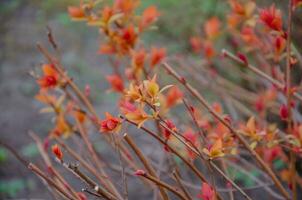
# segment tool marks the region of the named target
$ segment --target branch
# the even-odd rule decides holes
[[[129,135],[126,132],[123,137],[138,157],[143,164],[146,169],[153,177],[158,178],[152,166],[148,161],[147,159],[140,150]],[[169,198],[164,189],[158,185],[157,185],[159,188],[162,198],[162,199],[166,200],[170,199]]]
[[[140,173],[139,176],[143,177],[155,183],[156,184],[161,186],[165,188],[170,191],[176,195],[181,199],[184,200],[188,200],[185,196],[176,189],[173,187],[150,175],[145,172],[144,173]]]
[[[14,148],[7,144],[1,141],[0,140],[0,145],[4,146],[7,150],[11,152],[21,163],[34,173],[43,180],[45,180],[49,185],[53,187],[64,197],[70,200],[76,200],[66,192],[65,193],[65,189],[59,186],[59,185],[49,178],[47,176],[43,171],[34,164],[27,161],[21,156],[20,155]]]
[[[289,0],[288,7],[288,16],[287,33],[286,54],[286,90],[287,108],[288,112],[287,125],[287,132],[290,136],[292,133],[292,117],[291,100],[292,96],[291,91],[291,34],[292,20],[293,4],[293,0]],[[289,164],[292,188],[293,200],[297,200],[297,194],[296,177],[295,179],[296,173],[296,167],[295,169],[296,159],[295,152],[291,151],[290,154],[290,166]]]
[[[246,64],[239,58],[227,50],[225,49],[223,49],[222,52],[223,55],[227,57],[240,64],[243,64],[249,69],[261,77],[267,80],[276,86],[278,89],[283,90],[285,87],[285,85],[277,80],[276,80],[260,70],[254,66],[248,63],[249,64]],[[299,93],[295,92],[293,92],[293,96],[299,100],[302,101],[302,97]]]
[[[230,130],[230,132],[236,136],[239,140],[242,145],[246,148],[257,161],[260,165],[270,176],[278,188],[285,198],[289,200],[290,198],[289,194],[288,193],[280,182],[275,174],[272,170],[262,159],[257,152],[250,147],[248,143],[241,134],[238,133],[229,123],[225,121],[223,117],[220,116],[217,112],[212,109],[210,105],[200,93],[188,83],[187,83],[185,79],[178,74],[166,63],[164,63],[164,67],[170,75],[171,75],[183,85],[200,103],[219,121]]]

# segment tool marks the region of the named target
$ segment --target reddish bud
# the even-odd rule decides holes
[[[157,49],[158,48],[152,48],[150,58],[150,64],[152,68],[156,65],[158,64],[165,58],[166,54],[166,50],[165,48],[161,48]]]
[[[180,80],[182,84],[185,84],[186,82],[185,78],[183,77],[181,77]]]
[[[238,51],[237,56],[245,65],[248,65],[248,61],[246,56],[243,54],[239,52]]]
[[[205,182],[203,182],[202,185],[200,197],[204,200],[212,200],[216,199],[215,194],[215,192],[211,186]]]
[[[145,28],[147,27],[154,22],[155,22],[160,15],[160,14],[155,6],[151,6],[147,8],[143,11],[142,16],[140,23],[140,29],[141,31]]]
[[[114,117],[109,113],[107,112],[105,113],[106,119],[102,120],[100,123],[100,132],[105,132],[109,133],[118,132],[121,128],[121,122],[119,118],[115,117]]]
[[[193,113],[195,113],[195,108],[193,106],[189,106],[190,111]]]
[[[135,171],[134,174],[134,175],[139,176],[143,176],[147,173],[143,170],[139,169]]]
[[[88,200],[88,199],[85,194],[81,192],[77,192],[77,196],[78,196],[80,200]]]
[[[111,84],[112,90],[118,92],[122,93],[124,90],[124,86],[123,81],[119,75],[113,74],[114,75],[110,75],[106,76],[107,81]]]
[[[275,39],[274,43],[275,49],[275,51],[278,55],[282,53],[286,46],[286,41],[283,37],[279,36],[278,35]]]
[[[232,184],[229,182],[227,182],[226,185],[227,188],[231,189],[232,188]]]
[[[87,84],[85,86],[85,96],[88,97],[90,96],[91,90],[90,86],[91,85]]]
[[[289,111],[286,105],[282,104],[284,105],[281,105],[279,112],[280,116],[282,120],[286,120],[287,119],[289,115]]]
[[[129,46],[133,46],[137,38],[137,32],[136,34],[135,29],[133,25],[131,25],[127,27],[122,30],[122,38]]]
[[[166,119],[166,123],[167,127],[173,131],[176,131],[176,127],[172,121],[168,119],[167,121]],[[171,133],[169,130],[165,129],[164,130],[164,136],[167,141],[170,137]]]
[[[133,157],[130,155],[128,151],[124,151],[125,154],[127,158],[131,161],[133,161]]]
[[[202,42],[200,38],[201,37],[198,37],[194,36],[196,37],[191,37],[190,40],[190,44],[194,53],[199,53],[202,49]]]
[[[68,12],[70,16],[70,17],[75,18],[83,18],[85,17],[85,13],[83,8],[81,7],[69,6],[68,8]]]
[[[62,160],[63,156],[63,154],[60,148],[57,144],[56,144],[52,146],[52,151],[59,160]]]
[[[228,124],[231,124],[232,120],[230,116],[228,115],[224,115],[223,118]]]
[[[174,86],[170,88],[166,96],[166,99],[167,107],[171,107],[175,105],[180,101],[183,96],[183,94],[181,90],[176,86]]]
[[[292,183],[289,183],[288,186],[290,190],[293,190],[293,186]]]
[[[49,145],[49,138],[47,138],[49,137],[45,138],[43,143],[43,147],[45,151],[48,149]]]
[[[168,145],[164,145],[164,149],[166,152],[170,152]]]
[[[260,97],[256,100],[255,105],[255,107],[258,112],[259,112],[263,111],[265,107],[264,100],[262,97]]]
[[[58,73],[53,65],[47,64],[45,64],[42,66],[43,76],[38,79],[37,81],[41,88],[45,89],[52,88],[56,87],[59,83],[59,78],[60,78]]]

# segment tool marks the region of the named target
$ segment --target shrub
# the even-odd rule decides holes
[[[255,194],[249,191],[258,189],[264,192],[261,197],[279,199],[298,199],[298,190],[302,183],[297,165],[300,161],[302,140],[302,130],[300,108],[301,95],[295,72],[299,72],[298,68],[301,64],[301,56],[291,40],[292,30],[292,15],[302,2],[298,0],[289,2],[288,18],[286,23],[281,11],[274,5],[260,9],[254,1],[244,0],[232,0],[228,2],[229,10],[224,18],[216,16],[210,18],[203,24],[202,31],[191,36],[189,41],[191,53],[184,55],[169,55],[164,46],[145,45],[142,36],[147,30],[154,29],[161,12],[152,5],[141,11],[139,7],[140,0],[116,0],[110,3],[106,1],[81,1],[80,5],[67,7],[71,18],[76,21],[83,21],[89,25],[98,28],[102,39],[98,53],[111,59],[112,74],[105,76],[113,92],[119,94],[119,101],[114,103],[119,109],[119,114],[110,114],[109,109],[102,118],[97,113],[91,99],[89,85],[82,91],[60,62],[57,42],[50,30],[48,38],[55,55],[39,43],[38,48],[45,57],[46,63],[41,66],[41,73],[32,73],[41,89],[35,98],[46,106],[40,111],[53,113],[54,126],[43,143],[35,133],[31,134],[38,146],[47,170],[41,168],[20,158],[27,167],[44,180],[51,187],[53,192],[67,199],[87,199],[91,196],[109,199],[127,199],[129,194],[127,188],[128,179],[140,179],[147,185],[143,188],[148,192],[148,186],[154,186],[162,199],[193,199],[197,198],[209,200],[220,199],[254,198]],[[86,185],[82,192],[78,192],[60,173],[52,162],[53,157],[61,166],[71,172]],[[106,165],[91,136],[96,135],[108,143],[114,158],[112,162]],[[137,134],[144,134],[149,141],[154,140],[158,143],[150,143],[152,149],[160,149],[161,158],[157,158],[156,162],[145,155],[144,149],[137,138]],[[110,176],[114,169],[120,172],[122,185],[118,185]],[[80,139],[80,144],[73,143],[67,142],[72,138]],[[49,141],[53,144],[49,155]],[[139,131],[134,131],[131,127],[137,127]],[[18,155],[12,148],[7,147],[13,152]]]

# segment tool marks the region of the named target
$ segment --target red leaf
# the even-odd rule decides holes
[[[280,116],[282,120],[286,120],[287,119],[289,115],[289,111],[286,105],[282,104],[284,105],[281,105],[279,112]]]
[[[202,199],[203,200],[215,200],[215,193],[211,186],[208,184],[204,182],[202,184],[201,195],[200,195]]]
[[[239,52],[238,51],[237,56],[245,65],[248,65],[248,61],[246,56],[243,54]]]

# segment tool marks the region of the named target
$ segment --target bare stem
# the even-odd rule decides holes
[[[65,191],[65,189],[63,188],[51,179],[47,177],[47,175],[38,167],[34,164],[27,161],[13,148],[9,145],[1,141],[0,140],[0,145],[4,146],[4,147],[12,153],[21,163],[34,173],[43,180],[47,182],[47,184],[48,184],[57,190],[62,197],[71,200],[77,200]]]
[[[156,184],[161,186],[165,188],[176,195],[181,199],[184,200],[188,200],[185,196],[176,189],[173,187],[164,182],[163,182],[160,180],[146,173],[141,174],[143,175],[139,175],[155,183]]]
[[[112,192],[120,199],[122,199],[122,197],[121,196],[106,173],[103,169],[102,167],[99,159],[91,142],[89,141],[86,130],[85,129],[80,122],[76,119],[75,119],[79,131],[83,139],[86,146],[87,146],[88,150],[91,155],[94,162],[96,166],[100,172],[102,176],[104,176],[108,177],[105,182],[104,180],[102,180],[103,186],[104,184],[105,188]]]
[[[236,131],[228,122],[224,120],[224,118],[220,116],[217,112],[212,109],[210,105],[200,93],[188,83],[187,83],[185,79],[178,74],[166,63],[164,63],[164,67],[168,72],[170,74],[184,86],[201,104],[219,121],[230,130],[230,132],[236,136],[239,140],[242,145],[246,148],[257,161],[260,165],[270,176],[276,185],[277,187],[286,199],[290,199],[290,197],[288,193],[283,186],[273,171],[263,160],[256,151],[251,148],[248,143],[241,134]]]
[[[276,80],[260,70],[254,66],[248,63],[249,64],[246,64],[239,58],[238,57],[227,50],[223,49],[222,52],[223,55],[231,59],[236,62],[241,64],[245,64],[246,67],[261,77],[267,80],[273,84],[279,88],[277,89],[283,90],[285,87],[285,85],[277,80]],[[293,92],[293,96],[299,100],[302,101],[302,96],[298,93],[297,92]]]
[[[53,166],[49,157],[46,151],[44,149],[41,140],[34,132],[30,131],[29,134],[33,139],[35,142],[42,157],[48,169],[52,171],[50,172],[53,173],[54,177],[53,176],[54,180],[58,180],[59,185],[60,184],[67,189],[74,198],[79,199],[80,199],[77,193],[76,192],[68,183],[62,176]]]
[[[57,160],[58,162],[62,164],[62,166],[72,173],[81,180],[94,190],[96,192],[100,195],[109,200],[116,200],[119,199],[114,196],[114,195],[107,191],[103,189],[89,177],[79,170],[78,166],[66,163],[62,160]]]
[[[179,172],[176,170],[174,170],[173,173],[173,175],[177,183],[183,192],[187,199],[192,199],[192,198],[182,183],[180,177]]]
[[[170,152],[171,152],[180,158],[202,181],[208,183],[208,182],[205,178],[195,166],[180,154],[179,154],[177,150],[176,150],[170,145],[155,133],[152,131],[143,126],[139,127],[147,133],[156,139],[162,144],[167,146]],[[207,159],[201,154],[194,152],[195,154],[204,160],[209,162],[210,165],[221,175],[241,193],[246,199],[251,200],[251,199],[236,183],[232,180],[222,171],[219,168],[215,163]],[[125,119],[125,121],[136,126],[138,126],[138,124],[121,116],[122,119]],[[218,193],[217,195],[218,199],[222,199]],[[172,130],[168,128],[166,129],[172,132]]]
[[[286,55],[286,89],[287,107],[288,111],[287,128],[287,132],[289,135],[292,134],[292,116],[291,101],[292,97],[291,90],[291,34],[292,20],[293,4],[293,0],[289,0],[288,7],[288,15],[287,34]],[[295,169],[296,158],[295,154],[292,150],[290,153],[290,173],[293,195],[292,199],[295,200],[297,199],[297,195],[296,178],[295,179],[296,173],[296,167]]]
[[[123,137],[138,157],[143,164],[146,169],[152,176],[157,178],[155,171],[152,166],[148,161],[147,159],[140,150],[134,142],[132,138],[126,133],[125,133]],[[161,188],[159,184],[158,186],[162,197],[162,199],[167,200],[169,199],[168,196],[162,186]]]

